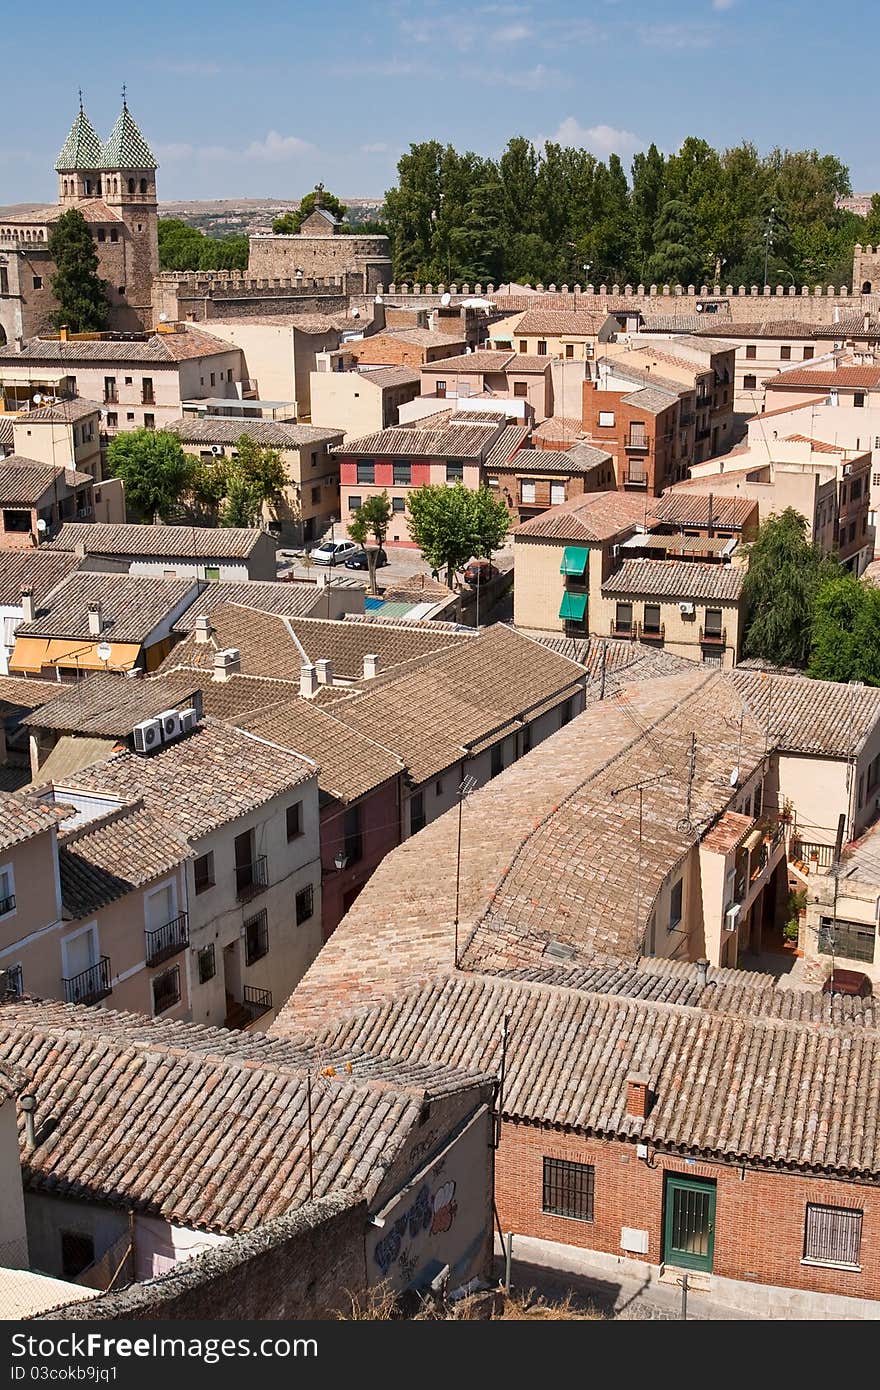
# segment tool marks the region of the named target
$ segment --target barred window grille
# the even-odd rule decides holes
[[[833,1265],[859,1266],[863,1213],[861,1209],[851,1209],[812,1204],[807,1204],[805,1226],[804,1259]]]
[[[175,967],[153,978],[152,984],[153,990],[154,1015],[158,1015],[179,1002],[180,998],[180,977],[179,966]]]
[[[216,971],[214,943],[210,944],[198,950],[198,971],[199,983],[205,983],[214,978]]]
[[[244,926],[246,950],[246,965],[250,965],[268,953],[268,927],[267,912],[265,910],[245,921]]]
[[[547,1213],[584,1221],[593,1221],[595,1169],[593,1165],[544,1157],[543,1162],[543,1191],[542,1210]]]
[[[301,925],[312,917],[314,912],[314,905],[313,886],[310,884],[297,892],[295,900],[296,925]]]
[[[870,963],[874,961],[875,943],[875,929],[863,923],[858,923],[822,916],[818,936],[818,948],[820,953]]]

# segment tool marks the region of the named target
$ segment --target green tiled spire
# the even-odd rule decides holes
[[[131,115],[123,95],[123,107],[111,134],[101,153],[101,167],[106,170],[134,170],[155,169],[157,165],[156,159]]]
[[[101,167],[102,153],[101,141],[80,105],[80,109],[55,164],[56,172],[66,172],[88,170],[95,170]]]

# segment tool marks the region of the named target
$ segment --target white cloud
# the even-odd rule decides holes
[[[283,136],[275,130],[270,130],[263,141],[251,141],[244,153],[246,157],[273,163],[284,162],[313,150],[314,146],[296,136]]]
[[[606,124],[601,124],[588,128],[582,127],[576,119],[570,116],[565,119],[551,138],[553,142],[565,146],[581,147],[602,158],[614,153],[623,158],[631,157],[636,151],[646,148],[645,141],[633,132],[615,128]]]
[[[376,142],[360,145],[361,152],[369,154],[386,153],[389,149],[388,143],[383,142]]]
[[[532,32],[528,25],[521,23],[512,23],[501,28],[495,32],[494,37],[497,41],[509,43],[517,42],[531,37]]]

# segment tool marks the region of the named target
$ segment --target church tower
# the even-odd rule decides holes
[[[83,110],[81,93],[78,114],[55,163],[55,168],[59,176],[59,203],[66,209],[75,205],[83,199],[102,197],[102,145],[97,133]]]
[[[100,160],[103,200],[122,223],[120,264],[114,270],[117,279],[110,281],[110,297],[114,307],[114,318],[119,319],[122,302],[126,304],[137,320],[135,326],[152,329],[152,286],[159,267],[156,177],[157,161],[129,111],[123,88],[123,107],[112,131],[100,154]]]

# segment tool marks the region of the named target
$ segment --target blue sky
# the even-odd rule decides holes
[[[5,140],[0,152],[0,203],[50,200],[56,195],[52,165],[76,111],[78,85],[83,85],[87,112],[103,138],[119,111],[121,82],[127,82],[130,108],[159,157],[159,198],[296,197],[320,180],[339,195],[381,195],[394,180],[397,158],[410,142],[433,138],[496,155],[512,133],[585,145],[603,157],[615,149],[626,162],[652,139],[669,152],[691,133],[721,146],[751,139],[763,150],[776,144],[835,152],[849,165],[856,190],[880,189],[880,153],[871,106],[879,21],[865,2],[830,8],[819,0],[673,0],[662,6],[637,0],[475,0],[337,0],[333,3],[150,0],[116,7],[110,24],[105,5],[41,0],[39,45],[24,46],[4,71]]]

